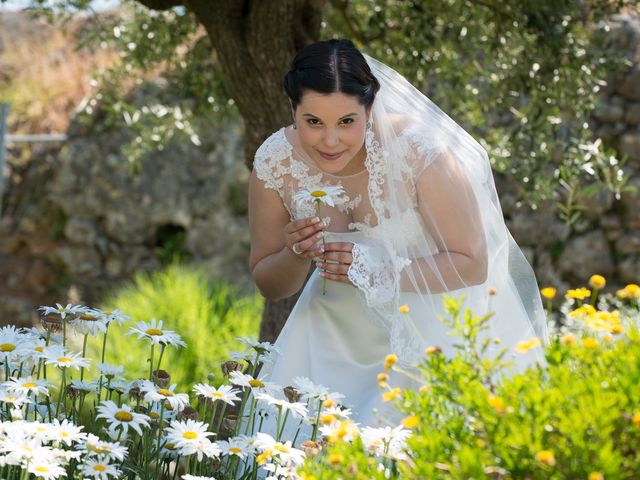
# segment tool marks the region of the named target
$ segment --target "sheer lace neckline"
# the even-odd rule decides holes
[[[354,178],[362,175],[367,172],[367,168],[365,167],[361,170],[355,173],[347,175],[337,175],[325,172],[325,171],[320,169],[317,165],[309,163],[302,158],[295,158],[295,160],[303,162],[306,165],[320,172],[324,175],[332,178],[339,179],[345,179]],[[296,147],[293,142],[289,140],[286,130],[292,128],[292,125],[285,127],[281,127],[279,132],[285,142],[289,145],[291,149],[291,154],[293,158],[293,152],[296,151]]]

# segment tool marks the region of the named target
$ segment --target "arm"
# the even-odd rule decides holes
[[[258,178],[254,169],[251,175],[249,189],[249,217],[251,240],[251,247],[249,265],[252,276],[259,290],[267,299],[276,300],[292,296],[301,289],[311,266],[310,256],[295,255],[285,241],[285,229],[291,222],[289,215],[279,195],[275,190],[265,187],[263,182]],[[306,234],[315,234],[321,227],[313,225],[309,219]]]
[[[424,293],[440,293],[483,283],[486,279],[488,261],[486,240],[479,209],[474,193],[460,162],[447,153],[442,153],[416,179],[416,189],[419,209],[428,231],[433,237],[439,252],[431,257],[412,259],[412,263],[402,274],[400,287],[402,291],[420,291]],[[412,284],[411,277],[416,279],[417,285]]]

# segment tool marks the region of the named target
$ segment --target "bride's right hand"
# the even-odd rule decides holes
[[[302,219],[294,220],[287,224],[284,229],[284,237],[285,245],[298,257],[310,259],[324,254],[324,245],[320,244],[316,248],[316,244],[322,240],[324,230],[326,230],[326,223],[317,217],[311,217]]]

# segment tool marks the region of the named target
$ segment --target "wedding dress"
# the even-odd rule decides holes
[[[326,295],[318,271],[313,272],[275,343],[281,353],[260,372],[269,381],[284,386],[292,385],[295,379],[303,376],[331,391],[343,394],[342,404],[352,410],[351,419],[363,426],[396,424],[403,414],[383,400],[377,378],[387,354],[396,353],[402,366],[411,369],[427,347],[438,346],[447,357],[457,354],[453,344],[459,343],[439,317],[444,316],[443,295],[463,295],[464,303],[476,316],[493,312],[488,329],[480,338],[500,338],[500,345],[492,343],[489,354],[537,336],[543,344],[548,342],[545,317],[533,271],[506,228],[495,189],[489,161],[483,147],[397,72],[372,58],[365,56],[381,87],[374,102],[367,131],[365,169],[349,176],[331,175],[319,169],[302,147],[292,125],[274,132],[258,149],[253,166],[264,188],[276,190],[292,219],[317,216],[316,203],[300,200],[299,192],[326,187],[341,187],[343,193],[334,199],[335,206],[322,205],[322,215],[328,224],[325,242],[342,241],[353,242],[353,262],[348,271],[353,285],[326,280]],[[510,353],[514,372],[545,360],[540,348],[523,353]],[[414,381],[394,372],[388,383],[393,387],[416,388]],[[456,252],[461,244],[482,259],[472,264]],[[274,417],[270,415],[261,429],[275,436]],[[293,439],[298,422],[290,421],[283,438]],[[296,443],[308,438],[311,428],[306,424]]]

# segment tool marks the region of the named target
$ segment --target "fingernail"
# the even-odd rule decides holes
[[[320,220],[320,218],[318,217],[314,217],[313,221],[314,223],[318,223]]]

